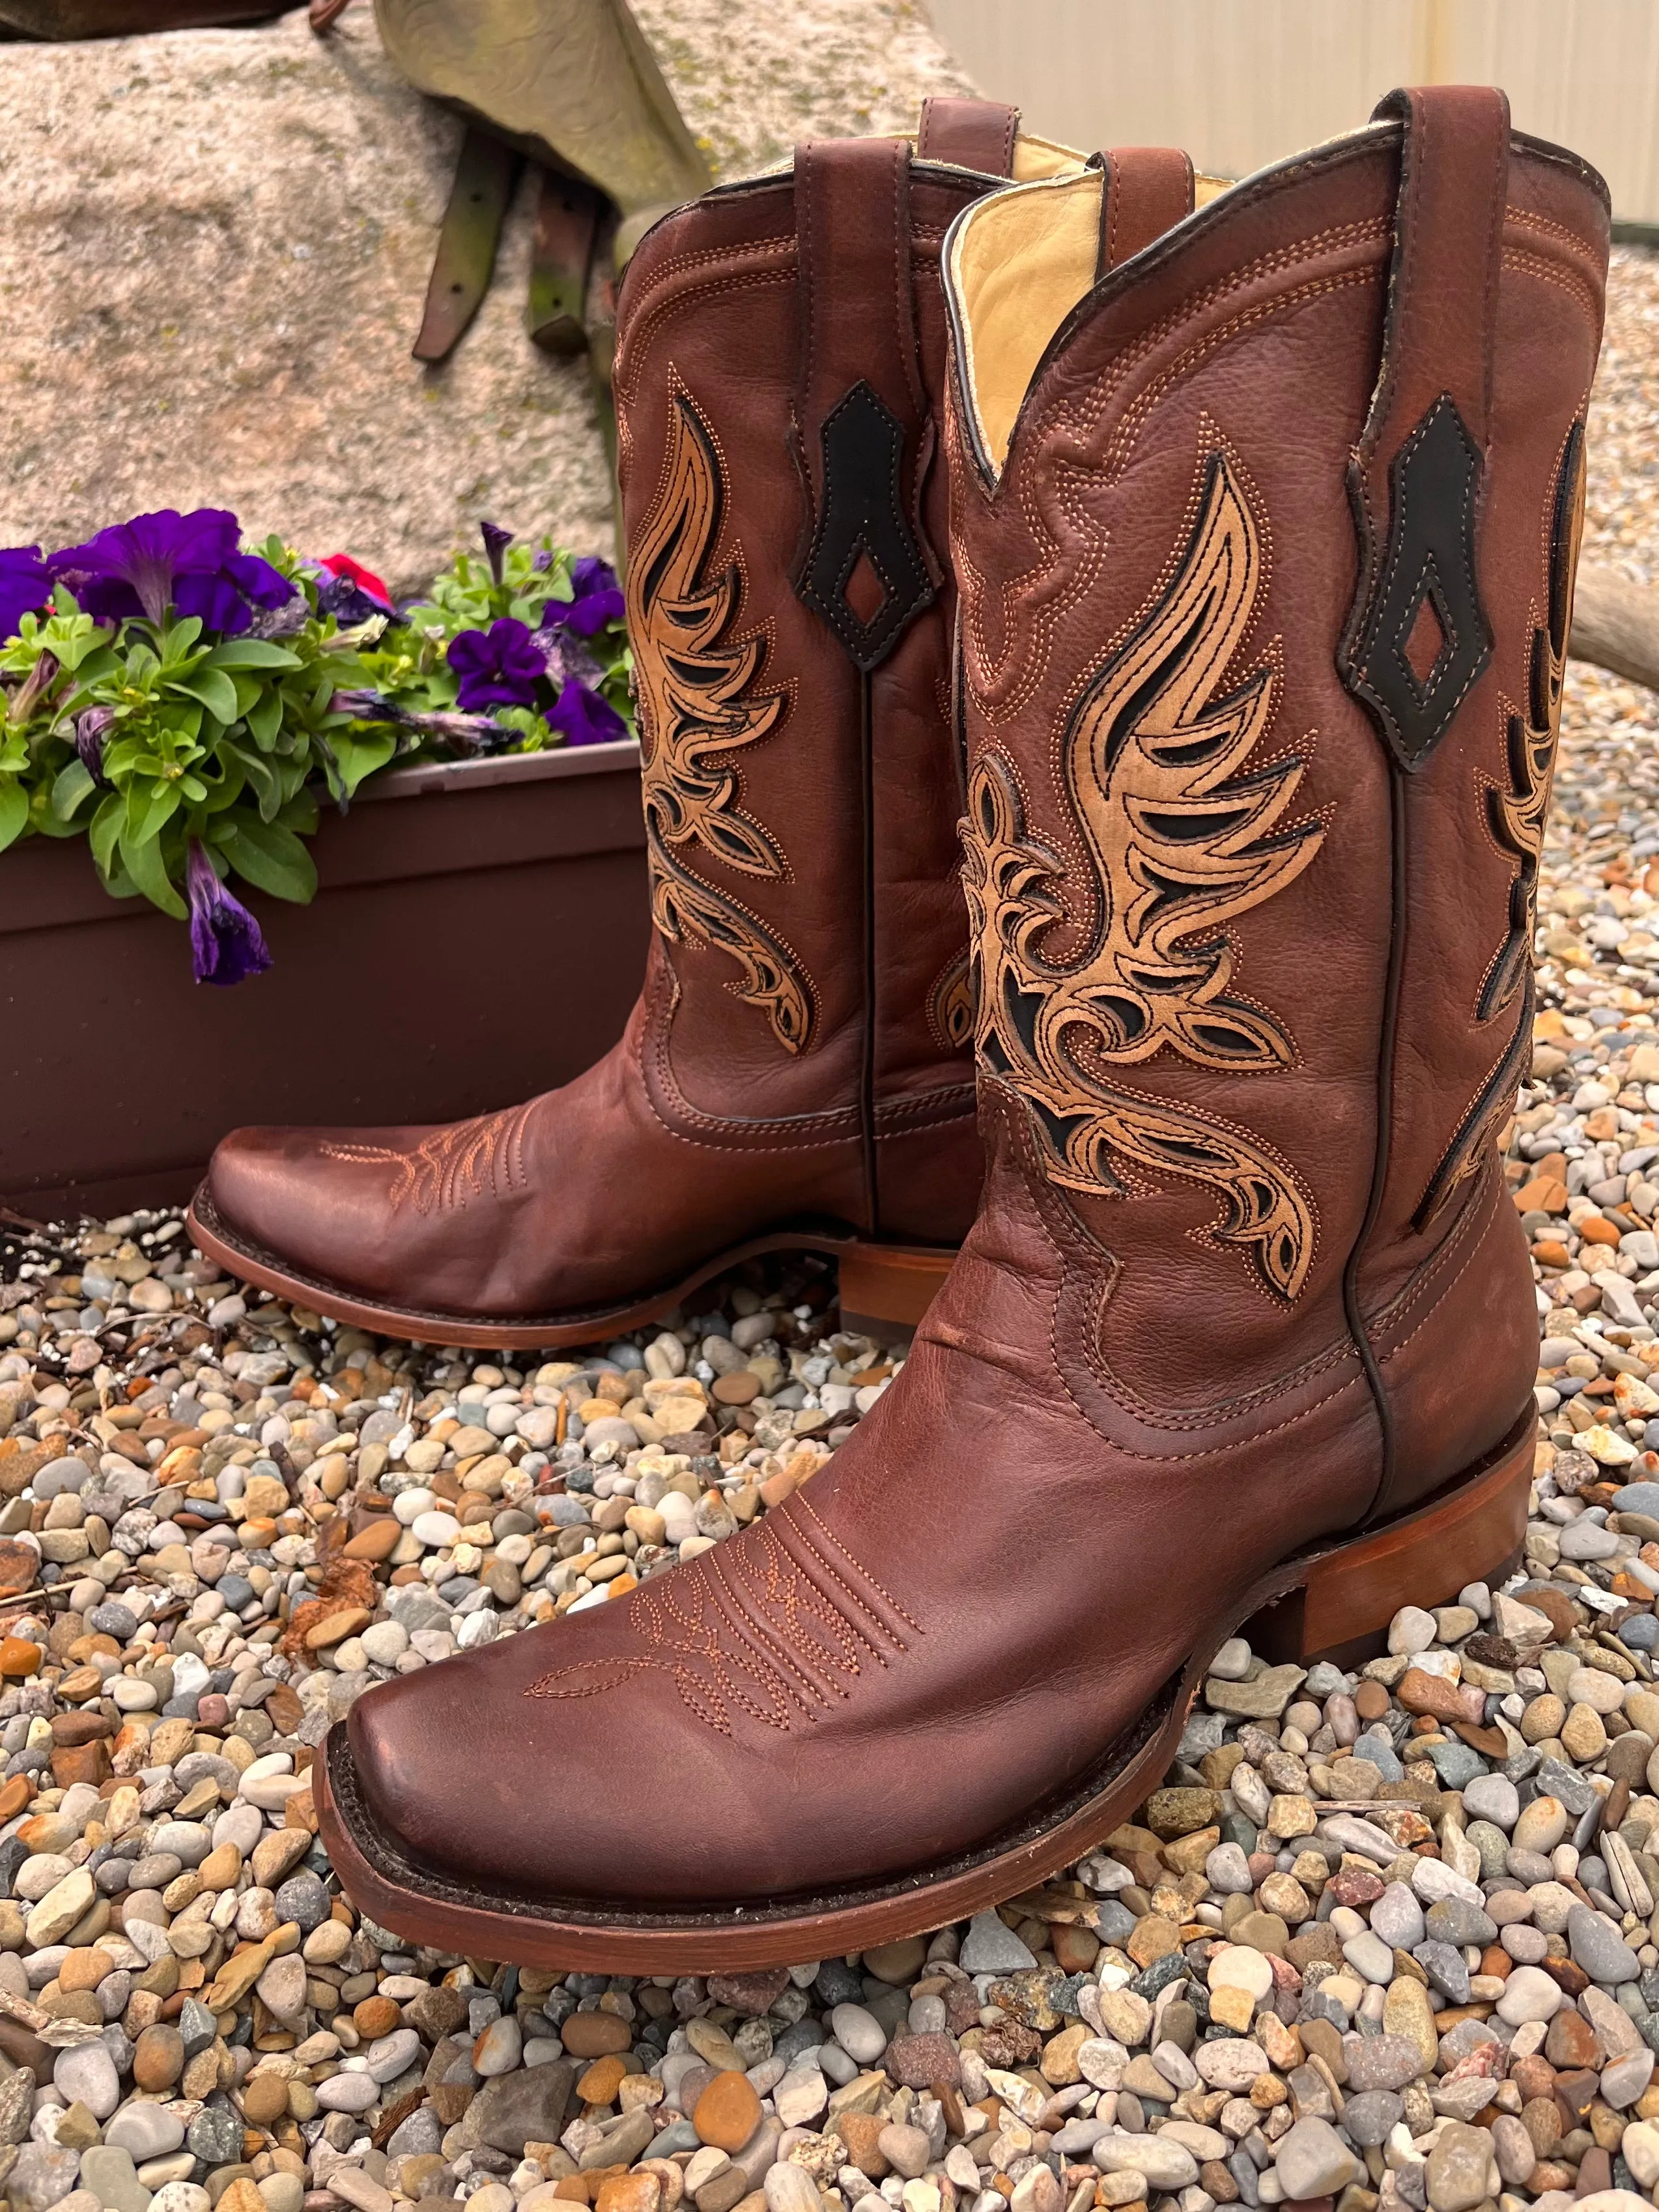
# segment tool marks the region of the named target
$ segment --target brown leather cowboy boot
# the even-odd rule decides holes
[[[230,1272],[322,1312],[392,1335],[489,1346],[556,1346],[634,1327],[745,1255],[794,1245],[840,1253],[847,1317],[907,1326],[919,1318],[972,1218],[983,1165],[975,1126],[965,916],[956,869],[962,791],[947,682],[954,595],[943,564],[946,489],[935,420],[947,345],[938,253],[949,221],[1001,179],[1080,169],[1080,157],[1017,134],[1016,112],[988,102],[930,100],[916,142],[858,140],[804,146],[790,170],[711,192],[655,226],[631,258],[620,304],[615,377],[655,935],[642,994],[620,1044],[574,1084],[513,1109],[441,1127],[237,1130],[219,1146],[190,1218],[197,1243]]]
[[[1573,156],[1512,133],[1500,93],[1444,88],[1390,99],[1371,127],[1239,184],[1097,283],[1099,176],[1009,191],[964,213],[945,246],[957,367],[950,452],[969,769],[967,846],[988,1180],[978,1219],[893,1389],[813,1483],[732,1540],[623,1599],[373,1691],[330,1737],[318,1786],[324,1837],[347,1890],[379,1920],[447,1948],[615,1971],[669,1972],[831,1955],[959,1917],[1073,1863],[1130,1814],[1165,1768],[1213,1652],[1238,1626],[1293,1660],[1376,1632],[1406,1598],[1429,1604],[1504,1567],[1522,1540],[1532,1459],[1537,1322],[1522,1238],[1491,1142],[1528,1049],[1532,897],[1552,768],[1609,228],[1605,189]]]

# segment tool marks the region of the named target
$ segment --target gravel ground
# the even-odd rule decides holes
[[[416,1950],[351,1911],[316,1840],[307,1769],[324,1730],[373,1681],[616,1595],[727,1534],[811,1479],[893,1371],[877,1346],[834,1332],[833,1278],[813,1262],[750,1270],[679,1328],[526,1369],[380,1343],[219,1280],[167,1215],[0,1234],[0,2172],[13,2212],[386,2212],[404,2200],[489,2212],[589,2202],[604,2212],[842,2212],[872,2192],[901,2212],[1042,2212],[1295,2203],[1352,2212],[1634,2207],[1659,2183],[1659,698],[1574,669],[1543,885],[1537,1055],[1505,1143],[1539,1276],[1540,1443],[1525,1573],[1393,1622],[1388,1654],[1357,1673],[1267,1666],[1237,1640],[1222,1651],[1165,1786],[1070,1878],[933,1936],[769,1973],[649,1982],[532,1972]],[[1593,455],[1590,547],[1643,576],[1659,572],[1659,261],[1620,254]]]

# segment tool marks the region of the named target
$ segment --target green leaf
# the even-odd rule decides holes
[[[237,813],[222,825],[215,840],[238,872],[259,889],[287,900],[307,904],[314,896],[317,887],[316,867],[303,842],[289,830]]]
[[[287,647],[273,641],[239,637],[223,641],[208,654],[205,666],[228,670],[246,669],[290,671],[303,665],[301,657]]]
[[[260,815],[266,821],[274,820],[282,801],[282,787],[277,774],[268,761],[258,753],[240,746],[229,748],[240,763],[258,800]]]
[[[9,780],[0,783],[0,850],[9,846],[21,836],[27,825],[29,818],[29,802],[27,792],[22,785],[15,781]]]
[[[117,843],[125,816],[125,802],[118,794],[111,793],[100,803],[88,826],[88,834],[94,860],[100,874],[106,878],[112,874]]]
[[[126,794],[125,819],[121,830],[121,844],[131,866],[132,852],[154,842],[180,804],[180,796],[175,782],[136,784]]]
[[[50,803],[52,813],[60,821],[68,823],[88,793],[94,787],[92,776],[82,761],[77,757],[70,760],[59,772],[53,784]]]
[[[281,694],[274,690],[265,690],[255,703],[246,710],[245,719],[256,744],[264,750],[270,750],[274,745],[282,726],[284,707]]]
[[[161,638],[164,665],[168,667],[178,665],[192,655],[201,635],[204,625],[200,618],[192,616],[180,618],[165,627]]]
[[[138,889],[158,908],[176,918],[184,919],[189,910],[168,876],[159,839],[154,836],[136,844],[125,835],[120,841],[119,854],[127,871]]]
[[[286,800],[278,817],[278,822],[283,828],[302,836],[315,835],[319,817],[319,800],[315,790],[302,783],[295,789],[291,797]]]
[[[396,732],[388,728],[361,734],[341,732],[332,734],[330,740],[337,759],[346,798],[352,797],[364,779],[383,767],[397,750]]]
[[[169,677],[167,686],[170,690],[180,691],[197,701],[221,721],[228,725],[238,719],[239,712],[236,686],[228,676],[221,671],[204,665],[187,677]]]

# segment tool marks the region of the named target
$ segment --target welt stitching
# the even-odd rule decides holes
[[[1110,1450],[1129,1459],[1156,1466],[1176,1465],[1231,1455],[1239,1449],[1236,1442],[1176,1453],[1154,1453],[1109,1437],[1079,1401],[1066,1371],[1058,1345],[1059,1309],[1064,1283],[1075,1271],[1039,1207],[1039,1222],[1061,1268],[1061,1285],[1056,1287],[1051,1313],[1049,1346],[1051,1360],[1066,1392],[1081,1418]],[[1354,1377],[1309,1402],[1295,1414],[1287,1416],[1254,1434],[1252,1443],[1302,1425],[1321,1408],[1354,1387]],[[1103,1377],[1096,1374],[1104,1395],[1119,1403]]]
[[[850,1142],[856,1134],[856,1127],[844,1127],[836,1133],[830,1124],[848,1121],[848,1109],[798,1118],[800,1121],[825,1125],[825,1134],[790,1143],[717,1145],[669,1121],[658,1106],[644,1066],[643,1037],[640,1041],[641,1087],[653,1116],[665,1133],[674,1139],[712,1150],[741,1149],[758,1152],[785,1152],[827,1149]],[[696,1128],[728,1132],[738,1139],[746,1139],[750,1130],[775,1131],[792,1125],[777,1117],[751,1122],[703,1114],[684,1097],[667,1063],[665,1037],[653,1035],[653,1048],[659,1079],[678,1109]]]
[[[1502,256],[1504,267],[1520,274],[1530,275],[1565,292],[1585,307],[1593,337],[1601,315],[1601,298],[1600,293],[1579,271],[1564,267],[1522,247],[1506,247]]]
[[[1387,1350],[1377,1355],[1380,1365],[1385,1365],[1406,1349],[1429,1323],[1434,1316],[1435,1307],[1454,1289],[1472,1262],[1473,1251],[1465,1254],[1455,1271],[1440,1289],[1434,1303],[1420,1316],[1413,1328]],[[1395,1306],[1385,1309],[1382,1315],[1375,1318],[1373,1328],[1379,1333],[1387,1321],[1397,1313],[1402,1315],[1421,1293],[1413,1286],[1408,1297],[1404,1296]],[[1473,1204],[1465,1209],[1467,1215],[1474,1215],[1477,1208]]]
[[[640,320],[619,349],[617,382],[626,402],[631,403],[635,395],[636,381],[633,374],[633,356],[645,348],[645,330],[666,316],[722,295],[793,282],[793,270],[763,270],[735,276],[690,288],[654,305]]]
[[[1483,411],[1480,441],[1484,450],[1490,443],[1498,290],[1503,261],[1502,236],[1505,216],[1507,178],[1510,153],[1510,131],[1505,102],[1501,131],[1495,134],[1489,198],[1490,201],[1486,253],[1486,281],[1484,328]]]

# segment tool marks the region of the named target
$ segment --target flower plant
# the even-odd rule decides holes
[[[308,902],[318,882],[307,842],[326,802],[343,810],[366,779],[401,757],[528,751],[628,736],[629,663],[620,591],[609,565],[483,524],[483,557],[460,552],[424,598],[398,607],[374,572],[345,553],[308,561],[277,538],[245,548],[234,514],[205,509],[143,514],[49,555],[38,546],[0,550],[0,850],[25,836],[85,837],[102,883],[115,896],[144,896],[165,912],[188,921],[197,980],[233,983],[270,964],[259,924],[226,886],[232,876],[276,897]]]

